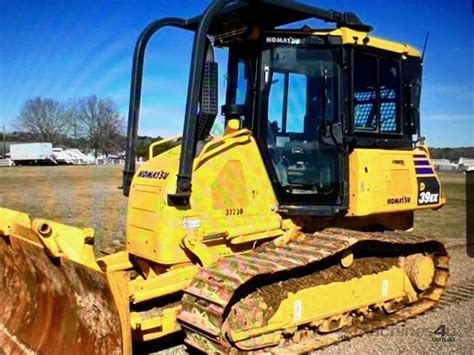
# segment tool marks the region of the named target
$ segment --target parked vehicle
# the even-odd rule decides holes
[[[52,144],[50,143],[27,143],[23,144],[12,144],[10,147],[10,157],[15,165],[42,165],[46,164],[48,165],[52,164],[56,165],[57,163],[54,158]]]

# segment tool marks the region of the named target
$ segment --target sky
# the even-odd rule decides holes
[[[114,100],[123,116],[127,117],[133,49],[140,32],[149,23],[162,17],[177,17],[188,18],[199,14],[210,4],[209,0],[181,1],[159,0],[148,1],[114,0],[75,1],[45,0],[0,0],[0,125],[5,125],[10,132],[22,106],[27,99],[39,96],[52,98],[64,102],[94,94],[100,97],[108,97]],[[425,60],[421,110],[422,132],[430,146],[438,147],[474,146],[474,17],[472,0],[366,0],[299,0],[323,8],[356,12],[364,22],[375,26],[373,35],[409,44],[422,50],[426,32],[430,32]],[[139,135],[170,137],[181,133],[182,129],[193,35],[186,31],[167,29],[153,37],[147,51],[142,99]],[[225,56],[222,50],[218,50],[220,93],[224,93]],[[318,22],[311,22],[317,28]]]

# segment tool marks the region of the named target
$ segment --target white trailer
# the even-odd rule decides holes
[[[80,150],[76,149],[71,149],[53,148],[54,158],[58,164],[72,164],[77,165],[88,164],[92,164],[93,160],[89,159],[87,155],[83,154]]]
[[[15,165],[26,165],[57,164],[55,160],[54,160],[52,144],[50,143],[26,143],[24,144],[14,144],[10,145],[10,158]]]

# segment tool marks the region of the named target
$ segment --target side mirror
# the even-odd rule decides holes
[[[205,139],[208,135],[218,113],[218,64],[213,61],[205,61],[204,68],[201,92],[200,109],[198,117],[198,126],[197,128],[198,140]]]

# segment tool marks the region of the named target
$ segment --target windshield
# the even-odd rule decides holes
[[[263,54],[263,72],[266,91],[268,95],[268,116],[266,140],[274,169],[280,185],[290,194],[332,194],[339,183],[339,154],[334,145],[323,139],[327,134],[329,126],[336,121],[337,113],[338,51],[334,49],[302,48],[294,46],[281,46],[266,50]]]

